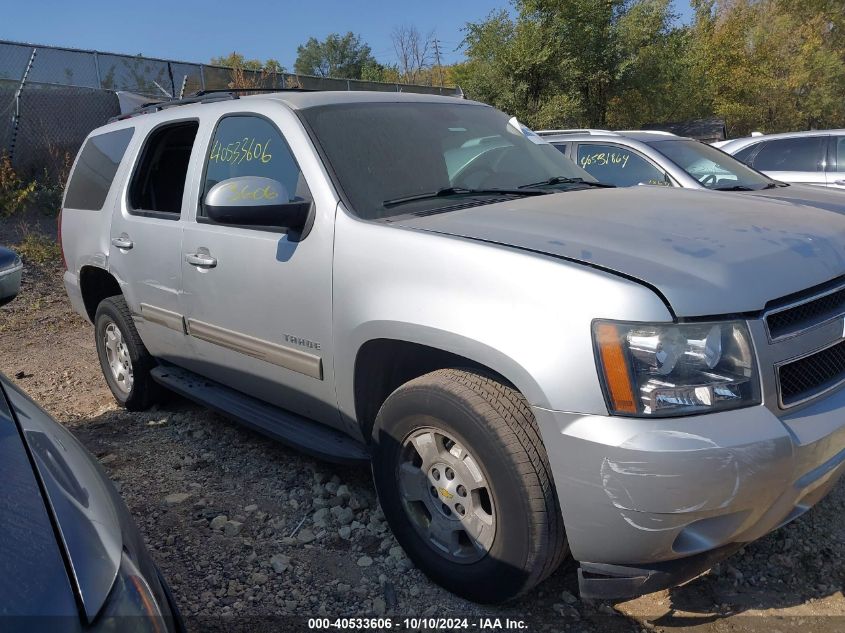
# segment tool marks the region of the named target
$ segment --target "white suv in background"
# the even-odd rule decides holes
[[[775,179],[787,182],[832,187],[845,188],[845,128],[836,130],[819,130],[754,136],[713,143],[719,148],[740,160]]]

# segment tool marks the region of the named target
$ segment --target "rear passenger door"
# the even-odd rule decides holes
[[[324,184],[325,177],[303,129],[293,113],[276,106],[264,116],[252,113],[225,114],[215,121],[204,151],[203,168],[194,200],[196,218],[186,225],[182,253],[182,273],[187,326],[194,355],[187,368],[264,401],[329,424],[339,425],[332,371],[332,255],[336,199]],[[281,183],[290,200],[310,201],[314,223],[303,239],[276,229],[219,224],[206,215],[203,200],[210,189],[220,181],[243,176],[271,178]]]
[[[128,183],[126,194],[118,200],[111,227],[109,264],[111,271],[118,278],[142,340],[152,355],[177,363],[183,361],[189,350],[182,319],[181,290],[181,268],[182,214],[186,204],[185,187],[199,123],[196,119],[172,121],[158,125],[147,133],[136,134],[141,147],[135,147],[137,155]]]
[[[659,168],[649,160],[631,148],[612,144],[582,142],[577,145],[576,163],[601,182],[621,187],[628,187],[642,184],[655,185],[671,185],[665,172]]]
[[[752,166],[772,178],[786,182],[826,186],[827,182],[825,173],[828,135],[777,139],[766,141],[752,159]]]

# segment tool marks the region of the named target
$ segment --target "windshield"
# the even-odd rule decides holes
[[[339,104],[303,109],[300,114],[310,126],[355,214],[366,219],[375,219],[455,205],[457,199],[472,196],[481,204],[501,200],[503,195],[521,195],[518,188],[531,185],[549,190],[584,186],[564,179],[581,179],[590,183],[596,180],[545,141],[531,140],[502,113],[490,107],[457,102],[453,104],[424,102]],[[497,196],[493,189],[507,191]]]
[[[661,140],[648,142],[648,144],[658,150],[705,187],[716,190],[723,189],[746,189],[757,190],[772,187],[775,181],[750,168],[733,157],[712,146],[693,140]]]

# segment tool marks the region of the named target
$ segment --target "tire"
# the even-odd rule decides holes
[[[447,369],[435,371],[406,383],[391,394],[380,409],[374,428],[374,479],[385,516],[396,537],[411,560],[434,581],[461,597],[480,603],[497,603],[510,600],[530,590],[558,567],[568,552],[559,503],[547,457],[532,411],[523,396],[512,387],[472,370]],[[455,481],[470,482],[462,491],[470,506],[459,505],[462,484],[454,486]],[[429,499],[417,500],[426,484]],[[485,488],[469,493],[466,488],[482,484]],[[425,479],[415,472],[417,467]]]
[[[129,309],[121,294],[102,300],[97,308],[95,316],[95,341],[102,371],[108,385],[114,397],[120,405],[131,411],[145,410],[162,399],[162,388],[151,378],[150,371],[157,363],[144,346],[137,331]],[[112,369],[112,360],[116,354],[119,359],[128,359],[130,371],[124,372],[124,381]],[[107,343],[107,336],[112,341],[122,342],[124,346],[119,352]],[[131,376],[131,380],[126,380],[127,375]]]

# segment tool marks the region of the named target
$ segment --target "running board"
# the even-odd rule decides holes
[[[190,371],[170,365],[160,365],[151,370],[152,378],[166,388],[302,452],[323,460],[339,463],[369,462],[371,456],[365,445],[342,433],[319,423],[272,405],[200,376]]]

